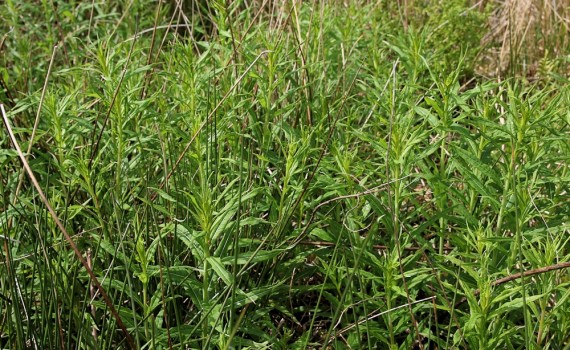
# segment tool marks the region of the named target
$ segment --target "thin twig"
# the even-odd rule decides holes
[[[52,54],[44,82],[38,108],[31,135],[30,140],[27,151],[25,155],[26,159],[31,152],[37,130],[39,124],[40,116],[45,98],[45,94],[47,90],[48,83],[52,68],[54,59],[58,47],[56,44],[53,48]],[[14,205],[22,185],[23,184],[24,172],[21,172],[19,178],[18,184],[14,196]]]
[[[71,248],[74,252],[78,259],[84,267],[92,282],[97,288],[118,325],[122,331],[131,349],[135,349],[135,345],[133,340],[121,318],[108,295],[89,266],[86,260],[81,253],[61,222],[58,216],[52,207],[40,186],[25,156],[22,151],[16,138],[13,132],[6,114],[3,104],[0,104],[0,108],[4,124],[10,139],[19,156],[22,163],[27,173],[41,200],[44,204],[53,220],[64,236]]]
[[[496,280],[491,283],[491,287],[495,287],[508,282],[524,277],[531,276],[565,268],[570,268],[570,262],[565,262],[563,263],[555,264],[540,268],[530,270],[510,275]],[[467,297],[463,297],[455,306],[457,307],[467,301]],[[473,292],[473,296],[476,297],[480,295],[481,291],[478,289]]]
[[[57,44],[53,48],[52,55],[48,66],[48,70],[45,77],[39,104],[27,151],[25,155],[26,159],[28,154],[30,154],[34,141],[37,129],[39,124],[40,116],[50,76],[57,48]],[[25,173],[21,171],[16,188],[13,194],[12,205],[15,206],[20,191],[23,184]],[[19,283],[15,275],[14,280],[17,288],[22,306],[27,318],[28,316],[26,306],[20,293]],[[11,229],[13,222],[13,217],[9,216],[7,224],[8,228]],[[17,240],[6,236],[6,239],[16,243],[21,243]],[[37,349],[36,339],[34,335],[32,335],[32,340]],[[8,248],[7,243],[5,240],[4,245],[5,252]],[[8,89],[6,86],[6,93],[9,98]],[[8,257],[5,263],[9,266]],[[4,109],[2,105],[2,111],[4,115]],[[58,319],[59,321],[59,314]]]
[[[435,298],[435,296],[431,296],[423,299],[418,300],[392,308],[388,310],[380,312],[372,313],[364,318],[355,323],[345,327],[339,331],[336,336],[342,335],[341,334],[345,333],[355,327],[371,320],[379,317],[383,315],[399,309],[407,307],[411,307],[412,305],[422,303],[428,301],[433,301]]]
[[[407,175],[400,179],[396,179],[390,182],[385,183],[375,187],[356,194],[345,195],[333,198],[325,201],[316,206],[313,210],[309,219],[305,225],[305,227],[301,233],[295,241],[291,245],[292,248],[298,244],[302,244],[303,240],[306,235],[315,216],[319,209],[323,206],[339,200],[351,198],[357,198],[361,196],[371,194],[377,192],[382,189],[388,186],[392,182],[402,180],[412,175]]]
[[[333,247],[337,245],[337,244],[333,242],[321,241],[314,241],[302,240],[296,244],[303,245],[307,245],[319,247]],[[386,251],[394,248],[389,246],[383,245],[371,245],[371,249],[375,250],[379,250]],[[413,246],[408,247],[403,247],[402,250],[407,251],[419,251],[424,249],[423,247]],[[447,251],[451,251],[455,248],[451,248],[447,247],[443,249]]]

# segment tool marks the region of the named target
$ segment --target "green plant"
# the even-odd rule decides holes
[[[175,7],[175,3],[129,1],[97,3],[50,1],[29,3],[13,0],[1,4],[0,98],[6,133],[0,134],[0,243],[0,345],[7,348],[289,349],[364,348],[563,348],[569,344],[568,271],[569,125],[566,109],[570,94],[565,80],[551,74],[564,57],[545,58],[541,69],[550,77],[533,86],[524,80],[490,81],[472,73],[481,50],[478,36],[489,13],[459,1],[354,2],[201,2],[197,8]],[[184,35],[185,16],[196,25]],[[561,23],[549,22],[562,39]]]

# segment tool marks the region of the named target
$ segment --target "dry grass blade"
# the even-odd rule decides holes
[[[519,273],[514,274],[498,279],[492,282],[491,285],[493,287],[524,277],[531,276],[561,269],[570,268],[570,262],[561,263],[552,265],[540,268],[530,270]],[[467,301],[467,297],[465,297],[455,304],[456,307],[462,304]],[[476,297],[481,294],[481,290],[475,290],[473,294]]]
[[[525,74],[532,79],[538,72],[541,60],[566,54],[568,39],[568,26],[569,20],[566,6],[567,2],[559,2],[539,0],[507,0],[498,5],[490,15],[488,24],[489,28],[487,33],[481,42],[481,47],[488,47],[483,55],[483,63],[478,69],[481,74],[492,76],[502,76],[510,70]]]
[[[91,269],[88,263],[81,253],[63,225],[42,190],[27,160],[20,147],[11,127],[4,108],[4,105],[0,104],[0,107],[4,124],[10,139],[19,156],[22,163],[33,185],[37,191],[41,199],[58,228],[60,229],[68,243],[81,263],[84,267],[93,283],[103,298],[112,315],[123,332],[130,347],[134,349],[135,345],[133,340],[126,328],[121,318],[109,297],[104,289]]]
[[[45,98],[45,94],[47,90],[47,87],[56,52],[58,47],[56,44],[53,48],[52,55],[49,64],[48,71],[45,78],[41,96],[32,132],[30,139],[31,141],[28,146],[27,153],[28,155],[31,151],[32,147],[39,124],[40,116]],[[23,183],[24,173],[21,173],[19,179],[14,198],[14,202],[18,196],[20,190]],[[26,159],[28,157],[25,155]]]

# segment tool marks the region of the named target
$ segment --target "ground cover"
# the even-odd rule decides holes
[[[570,117],[568,8],[540,1],[474,2],[457,1],[315,2],[276,1],[192,2],[127,1],[101,2],[11,0],[0,4],[0,98],[5,131],[0,134],[0,209],[0,343],[2,348],[289,349],[460,349],[564,349],[570,347],[569,206]]]

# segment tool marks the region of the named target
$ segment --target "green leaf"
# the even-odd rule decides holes
[[[467,165],[472,169],[474,169],[480,172],[486,176],[496,184],[500,184],[500,177],[498,173],[490,166],[482,162],[479,158],[468,152],[462,148],[456,145],[452,144],[451,146],[453,150],[460,158],[464,160]]]
[[[428,121],[428,122],[433,128],[437,128],[441,124],[440,120],[429,111],[429,110],[419,106],[415,106],[414,109],[415,112]]]
[[[425,103],[426,101],[427,105],[433,108],[439,116],[441,118],[445,117],[444,116],[444,113],[443,108],[439,105],[437,101],[436,101],[432,98],[426,96],[425,99]]]
[[[523,299],[524,298],[520,297],[502,304],[496,309],[491,313],[491,316],[498,317],[510,311],[517,310],[523,307]],[[538,294],[540,295],[527,296],[524,301],[528,304],[533,302],[545,296],[545,294]]]
[[[500,202],[496,198],[496,193],[490,192],[490,188],[481,182],[473,173],[471,169],[467,169],[461,162],[454,162],[454,164],[464,177],[468,185],[492,204],[495,209],[500,208]]]
[[[172,203],[176,203],[178,201],[173,197],[169,195],[169,194],[162,190],[157,188],[150,188],[154,191],[161,197],[166,200]]]
[[[198,234],[194,229],[191,233],[184,225],[180,224],[176,226],[176,237],[182,241],[191,251],[194,256],[200,261],[204,261],[205,257],[204,251],[198,239],[202,238],[203,233]]]
[[[257,252],[246,252],[238,254],[237,261],[237,265],[243,265],[247,263],[257,263],[273,259],[274,258],[283,253],[287,249],[278,249],[269,251],[265,250],[261,250]],[[233,265],[235,260],[233,256],[227,256],[220,259],[224,265]]]
[[[320,228],[316,228],[312,230],[309,235],[312,236],[313,236],[322,241],[327,242],[335,242],[336,240],[326,231]]]
[[[220,277],[227,286],[231,286],[234,284],[233,277],[230,272],[225,269],[222,262],[220,258],[216,257],[210,257],[206,258],[206,260],[218,277]]]

